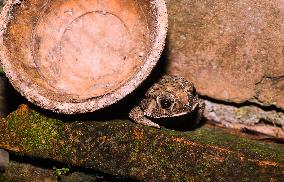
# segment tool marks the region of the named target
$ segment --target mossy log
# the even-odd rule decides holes
[[[284,180],[284,146],[279,144],[265,143],[252,140],[231,134],[219,128],[209,127],[204,126],[194,131],[181,132],[165,129],[156,129],[143,126],[126,121],[117,120],[113,121],[78,121],[68,122],[53,118],[28,107],[27,105],[21,105],[18,109],[0,122],[0,147],[24,155],[55,160],[72,165],[95,169],[108,173],[121,175],[141,180],[174,181],[279,181]]]

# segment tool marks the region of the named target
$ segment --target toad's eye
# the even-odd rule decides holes
[[[193,96],[196,96],[197,92],[196,94],[196,90],[194,86],[193,89],[191,93]]]
[[[173,102],[169,99],[165,98],[161,98],[160,100],[159,98],[160,105],[163,109],[167,109],[171,107],[172,103]]]

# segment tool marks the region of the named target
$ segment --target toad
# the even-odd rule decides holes
[[[131,110],[129,114],[129,118],[133,121],[137,123],[153,127],[160,128],[160,125],[156,121],[166,120],[171,120],[175,118],[179,118],[190,115],[194,112],[196,113],[194,121],[189,121],[193,126],[199,123],[203,115],[205,104],[199,99],[195,88],[193,83],[189,81],[182,77],[167,75],[165,75],[146,92],[144,99],[136,106]]]

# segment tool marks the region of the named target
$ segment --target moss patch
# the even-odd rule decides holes
[[[164,129],[156,129],[135,124],[128,121],[107,121],[101,122],[95,121],[73,122],[64,122],[47,116],[30,109],[23,104],[19,109],[0,123],[0,147],[35,157],[49,158],[72,165],[96,169],[112,174],[117,174],[147,181],[164,181],[168,180],[175,181],[179,181],[186,179],[201,181],[240,181],[249,179],[249,181],[263,181],[280,179],[283,175],[284,167],[284,145],[270,144],[255,141],[230,134],[221,129],[217,129],[212,127],[203,127],[193,131],[185,132],[181,132]]]
[[[54,143],[60,139],[62,135],[64,124],[62,121],[55,119],[46,117],[35,111],[27,112],[28,109],[26,105],[21,105],[19,109],[15,112],[11,113],[7,118],[8,122],[8,129],[15,134],[20,140],[25,142],[23,144],[26,149],[32,150],[35,149],[46,149],[48,150],[54,147]]]
[[[5,179],[2,173],[0,173],[0,182],[5,182]]]

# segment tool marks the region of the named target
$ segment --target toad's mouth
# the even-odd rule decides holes
[[[184,117],[194,115],[191,113],[195,113],[198,107],[197,108],[198,104],[197,102],[192,108],[183,108],[185,109],[181,112],[175,113],[168,112],[165,108],[165,113],[163,114],[152,114],[148,112],[144,112],[144,116],[148,118],[149,119],[166,119]]]
[[[156,116],[150,115],[145,114],[146,117],[150,119],[158,119],[173,118],[177,118],[186,116],[190,116],[191,114],[191,112],[180,112],[182,113],[173,114],[169,114]]]

